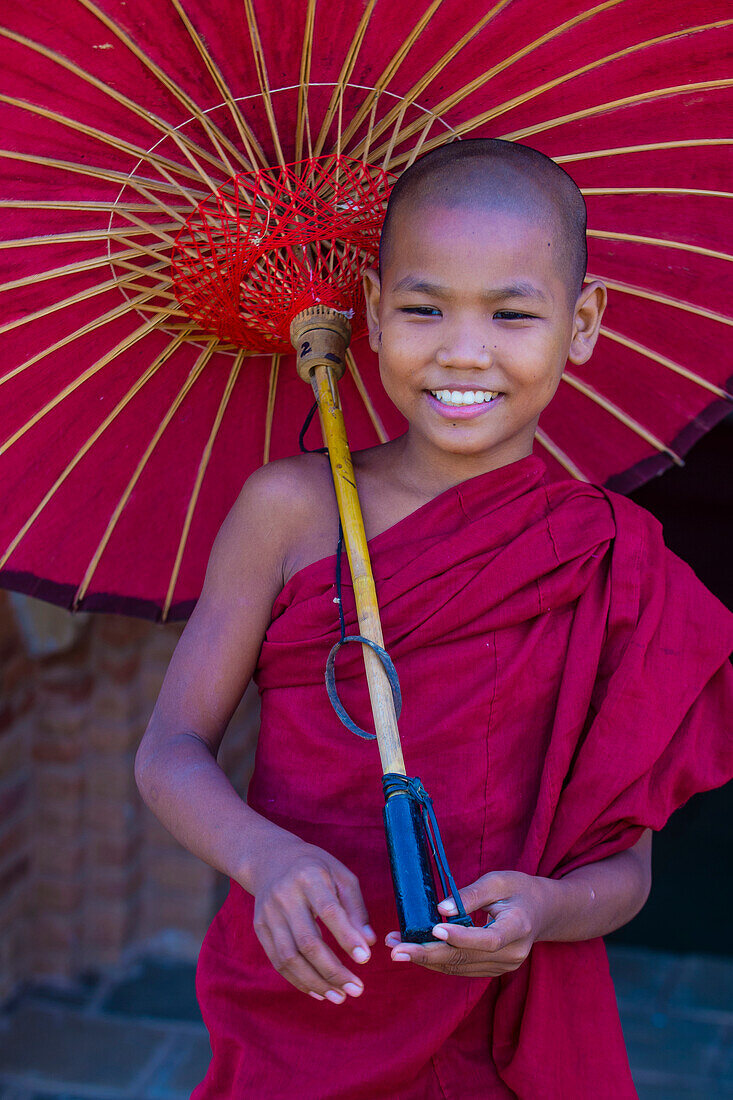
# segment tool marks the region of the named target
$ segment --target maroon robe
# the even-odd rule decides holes
[[[690,569],[664,547],[658,522],[626,499],[578,482],[545,483],[543,463],[533,456],[448,490],[369,542],[386,639],[405,695],[400,728],[408,773],[420,776],[434,801],[449,859],[459,886],[501,868],[556,877],[634,845],[645,827],[660,828],[674,810],[694,793],[723,783],[732,773],[730,652],[733,647],[733,618],[699,583]],[[315,562],[294,575],[277,598],[255,676],[262,696],[261,730],[248,803],[268,819],[332,853],[357,874],[378,940],[369,963],[358,969],[366,987],[362,997],[339,1006],[306,998],[273,970],[252,930],[253,899],[234,883],[206,938],[199,961],[198,994],[213,1046],[213,1063],[193,1098],[266,1097],[270,1100],[465,1100],[520,1096],[521,1100],[624,1100],[635,1098],[603,942],[538,943],[518,971],[499,979],[450,977],[391,960],[382,937],[397,925],[383,830],[379,761],[376,747],[346,732],[330,708],[323,681],[326,656],[338,635],[334,556]],[[350,646],[338,656],[338,682],[343,701],[360,725],[368,724],[368,701],[359,646]],[[353,592],[344,584],[347,631],[354,632]]]

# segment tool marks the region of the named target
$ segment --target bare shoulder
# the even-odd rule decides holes
[[[212,560],[223,559],[230,573],[240,567],[250,571],[256,558],[258,574],[267,565],[271,583],[279,589],[295,571],[311,561],[327,555],[335,548],[338,528],[338,518],[328,459],[322,454],[305,454],[274,461],[257,470],[248,478],[219,533]]]

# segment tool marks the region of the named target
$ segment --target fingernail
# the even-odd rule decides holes
[[[404,952],[397,951],[392,953],[392,961],[410,961],[410,955]]]
[[[442,940],[447,940],[449,935],[448,930],[441,926],[436,926],[432,929],[432,933],[435,938]]]
[[[442,911],[448,913],[457,913],[457,908],[455,902],[451,899],[444,899],[438,904],[438,908]]]
[[[344,984],[343,989],[349,996],[354,997],[360,996],[363,991],[363,987],[351,982]]]
[[[373,929],[369,924],[365,924],[362,929],[366,937],[376,938],[376,934]]]
[[[369,952],[360,946],[358,946],[353,950],[352,955],[354,959],[357,963],[365,963],[369,958]]]
[[[308,994],[311,997],[319,1001],[323,1001],[324,997],[321,995],[313,991],[309,991]]]
[[[339,991],[329,990],[325,996],[329,1001],[335,1004],[341,1004],[345,999],[345,995]]]

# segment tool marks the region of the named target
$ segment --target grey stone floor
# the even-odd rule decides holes
[[[182,963],[151,959],[131,964],[125,970],[66,989],[29,988],[0,1014],[0,1100],[186,1100],[205,1072],[209,1055],[208,1041],[199,1017],[193,990],[193,967]],[[616,946],[610,948],[612,968],[634,1077],[641,1100],[733,1100],[733,959],[677,955]]]

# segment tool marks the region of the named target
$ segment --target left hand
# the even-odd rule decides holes
[[[499,871],[486,874],[459,892],[468,914],[482,909],[489,915],[485,926],[469,928],[448,924],[437,924],[432,933],[443,942],[422,944],[402,943],[398,932],[390,932],[385,939],[386,945],[392,948],[392,959],[397,962],[412,962],[429,969],[449,974],[473,977],[495,977],[515,970],[523,963],[545,926],[551,894],[560,884],[552,880],[513,871]],[[455,913],[455,906],[450,898],[438,905],[445,917]]]

